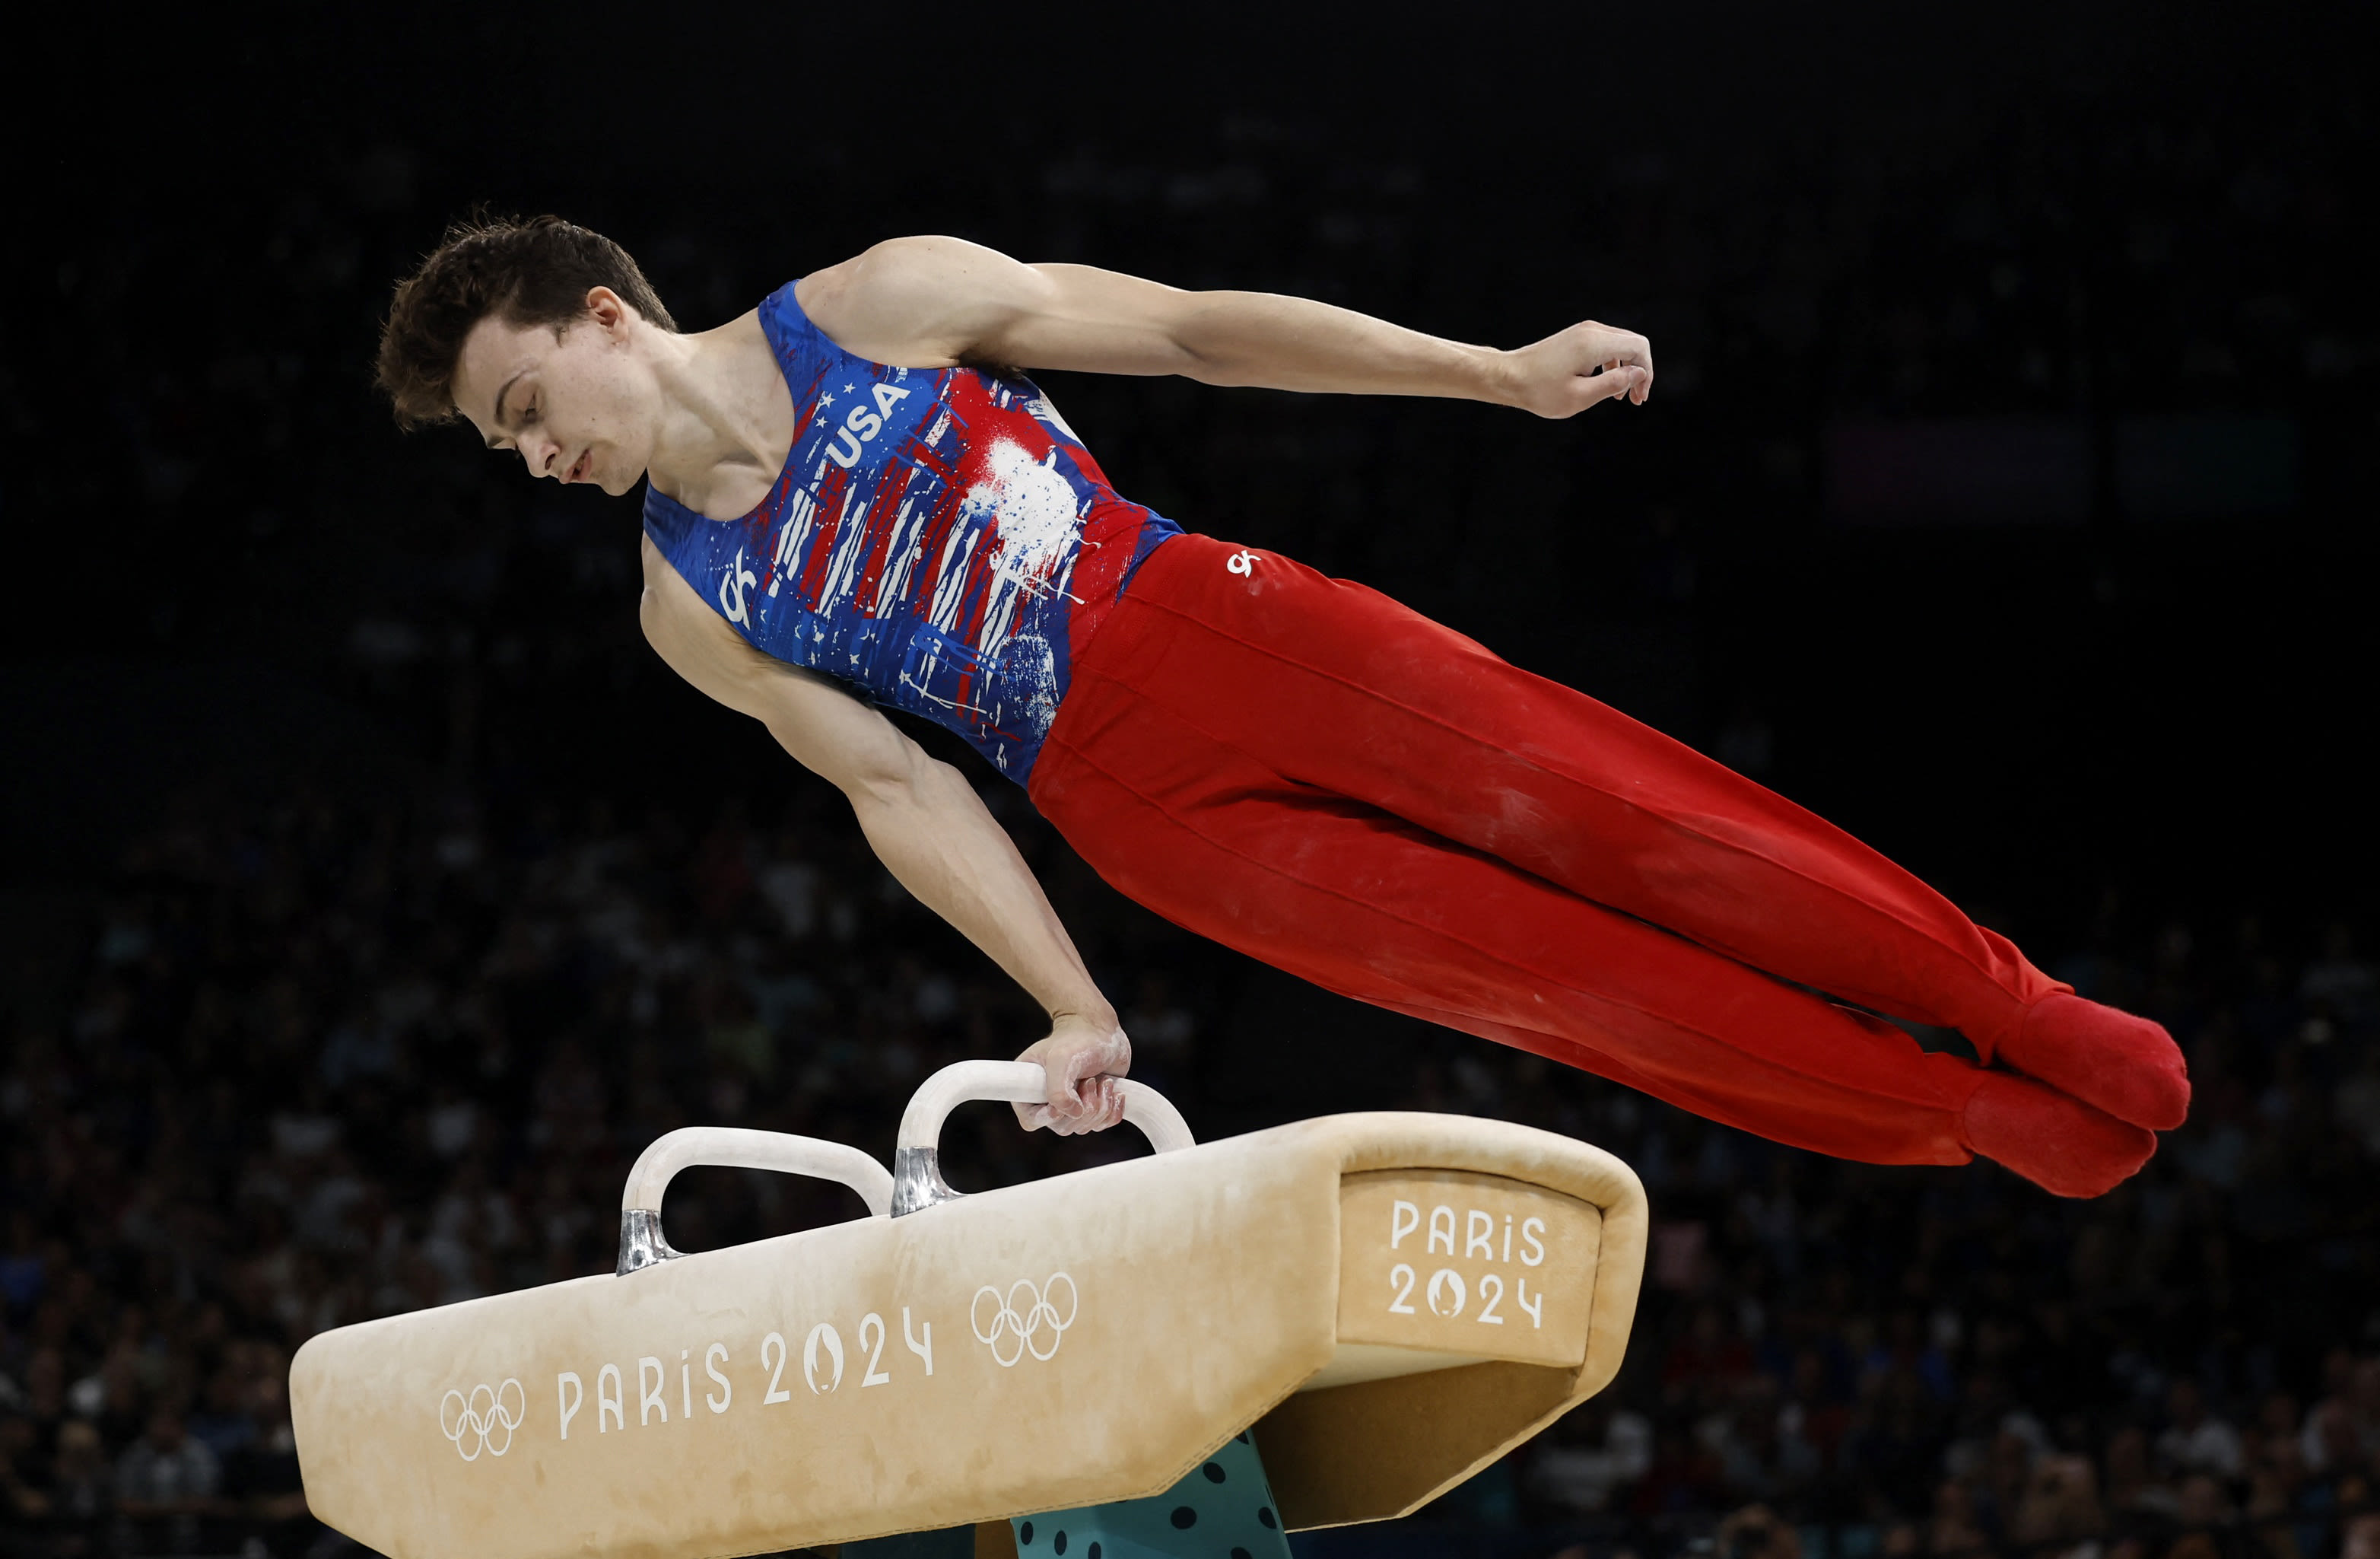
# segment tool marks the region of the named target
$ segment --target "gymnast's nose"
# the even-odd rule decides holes
[[[556,474],[553,468],[560,456],[560,447],[557,442],[540,433],[523,436],[517,446],[532,477],[541,478]]]

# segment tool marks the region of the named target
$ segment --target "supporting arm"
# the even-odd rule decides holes
[[[1123,1101],[1112,1083],[1129,1068],[1130,1048],[1117,1017],[1014,845],[960,772],[927,754],[880,713],[819,677],[752,650],[713,614],[648,539],[642,544],[646,584],[640,614],[647,638],[674,669],[713,700],[761,721],[791,756],[843,790],[880,861],[913,895],[960,931],[1039,1003],[1051,1017],[1051,1034],[1024,1053],[1051,1076],[1049,1102],[1019,1111],[1025,1124],[1067,1133],[1105,1128],[1122,1119]]]

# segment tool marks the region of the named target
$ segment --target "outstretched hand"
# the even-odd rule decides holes
[[[1566,419],[1603,400],[1622,397],[1640,406],[1648,398],[1655,372],[1648,340],[1640,335],[1588,320],[1508,355],[1512,365],[1516,404],[1547,419]]]
[[[1122,1121],[1125,1102],[1118,1082],[1129,1069],[1132,1051],[1126,1034],[1111,1021],[1097,1022],[1069,1014],[1055,1020],[1050,1034],[1026,1049],[1017,1059],[1041,1064],[1050,1080],[1046,1102],[1014,1106],[1019,1124],[1027,1130],[1046,1127],[1062,1136],[1103,1130]]]

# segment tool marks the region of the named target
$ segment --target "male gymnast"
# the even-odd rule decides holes
[[[538,475],[625,494],[645,479],[642,626],[655,650],[701,692],[763,723],[790,755],[842,789],[883,864],[1042,1003],[1051,1029],[1024,1054],[1048,1068],[1050,1097],[1019,1117],[1066,1133],[1118,1121],[1130,1043],[1014,845],[959,772],[926,755],[880,712],[900,708],[954,730],[1014,782],[1108,883],[1172,920],[1335,992],[1549,1056],[1776,1140],[1876,1163],[1960,1163],[1981,1152],[2062,1196],[2096,1196],[2134,1173],[2188,1109],[2183,1062],[2162,1027],[2078,997],[1911,874],[1805,810],[1588,697],[1530,674],[1378,593],[1258,548],[1198,535],[1120,495],[1025,369],[1183,375],[1214,385],[1475,398],[1560,420],[1610,399],[1645,405],[1656,377],[1644,336],[1587,321],[1512,351],[1460,345],[1294,297],[1178,289],[1082,265],[1028,264],[951,238],[899,238],[788,285],[723,326],[682,334],[630,256],[597,233],[549,217],[457,225],[394,295],[378,370],[404,427],[461,418]],[[1983,1062],[1927,1052],[1876,1012],[1961,1031]]]

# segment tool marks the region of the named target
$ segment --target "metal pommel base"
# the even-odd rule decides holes
[[[891,1217],[900,1218],[935,1205],[961,1199],[962,1194],[950,1188],[940,1172],[938,1146],[898,1148],[895,1154]]]
[[[624,1211],[621,1215],[619,1251],[615,1275],[621,1276],[678,1258],[682,1255],[669,1245],[662,1229],[658,1211],[638,1208]]]

